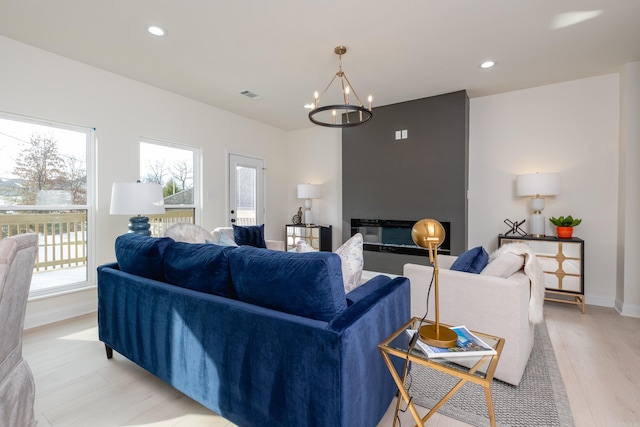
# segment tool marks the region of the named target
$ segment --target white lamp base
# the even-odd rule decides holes
[[[531,199],[531,206],[534,212],[530,216],[529,234],[533,237],[545,237],[545,223],[546,219],[541,213],[545,206],[545,201],[543,197],[536,197]]]
[[[308,225],[312,225],[313,223],[313,214],[311,210],[312,200],[309,198],[305,200],[305,205],[304,218],[303,220],[304,224]]]

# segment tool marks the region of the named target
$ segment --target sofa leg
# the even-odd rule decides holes
[[[107,359],[111,359],[113,356],[113,349],[109,346],[106,344],[105,343],[105,347]]]

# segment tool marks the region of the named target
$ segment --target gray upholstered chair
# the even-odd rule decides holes
[[[0,240],[0,426],[23,427],[36,425],[33,408],[35,395],[35,385],[32,373],[27,363],[22,357],[22,339],[26,306],[35,261],[38,248],[38,238],[36,234],[24,234]]]

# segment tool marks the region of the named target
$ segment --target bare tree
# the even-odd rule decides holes
[[[72,195],[74,204],[79,205],[86,205],[86,170],[84,166],[84,162],[74,156],[68,156],[66,162],[66,176],[67,180],[66,185],[66,189],[70,191]]]
[[[25,148],[23,148],[15,162],[14,173],[23,180],[19,192],[20,197],[23,204],[35,204],[39,190],[47,190],[64,189],[64,185],[67,180],[65,172],[65,160],[59,155],[57,142],[51,135],[45,136],[34,133],[31,137]]]
[[[193,180],[193,172],[188,162],[183,160],[172,163],[170,170],[171,170],[172,178],[178,188],[183,191],[191,187],[186,186]]]
[[[154,165],[150,160],[149,162],[147,175],[141,180],[144,182],[154,183],[164,185],[164,178],[169,172],[165,166],[164,160],[156,160]]]

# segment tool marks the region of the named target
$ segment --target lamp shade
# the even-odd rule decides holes
[[[321,194],[321,186],[316,184],[299,184],[297,190],[298,198],[303,199],[316,199],[320,198]]]
[[[534,173],[530,174],[517,175],[517,196],[552,196],[560,194],[560,179],[558,173]]]
[[[115,182],[112,187],[110,214],[115,215],[140,215],[161,214],[165,212],[162,188],[160,184],[151,183],[129,182]]]

